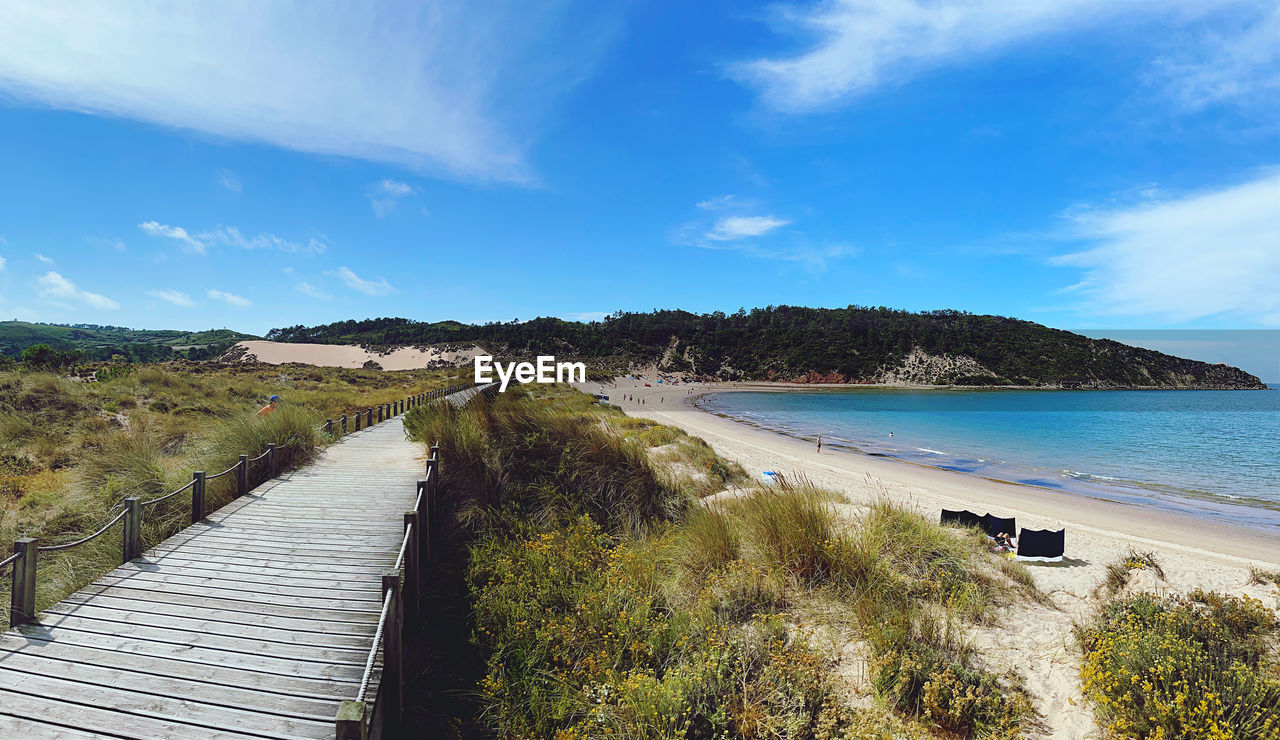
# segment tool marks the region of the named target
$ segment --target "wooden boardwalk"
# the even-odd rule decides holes
[[[407,440],[399,417],[349,435],[323,452],[314,464],[267,482],[43,612],[36,623],[19,626],[0,637],[0,738],[333,738],[339,703],[356,695],[384,602],[380,574],[393,566],[404,536],[404,512],[413,506],[424,467],[423,446]]]

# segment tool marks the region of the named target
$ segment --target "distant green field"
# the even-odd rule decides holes
[[[176,330],[144,330],[122,327],[85,324],[69,325],[34,323],[18,321],[2,321],[0,325],[0,354],[15,358],[20,356],[27,347],[40,344],[47,344],[58,350],[82,349],[87,359],[108,361],[112,355],[122,355],[132,360],[156,360],[188,356],[195,360],[214,352],[220,352],[236,342],[258,337],[226,329],[215,329],[195,332]],[[201,349],[174,351],[174,347],[187,347],[194,346]]]

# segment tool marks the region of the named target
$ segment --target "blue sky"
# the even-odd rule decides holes
[[[1073,329],[1273,329],[1280,326],[1280,7],[1250,0],[970,0],[873,2],[691,3],[484,2],[435,4],[189,2],[163,10],[152,4],[8,3],[0,16],[0,318],[192,329],[223,326],[259,333],[277,326],[386,315],[470,321],[597,317],[612,311],[676,307],[700,312],[777,304],[957,309],[1007,315]]]

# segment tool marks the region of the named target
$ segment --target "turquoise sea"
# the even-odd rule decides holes
[[[825,446],[906,460],[975,475],[1184,512],[1266,529],[1280,528],[1280,390],[1263,391],[1108,391],[831,389],[791,392],[725,392],[699,397],[695,403],[703,409],[787,435],[812,440],[821,434]]]

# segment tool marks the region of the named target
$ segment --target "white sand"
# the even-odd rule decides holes
[[[1280,588],[1248,584],[1250,565],[1274,571],[1280,564],[1280,539],[1274,534],[1060,492],[1008,483],[845,451],[816,452],[815,445],[705,413],[690,405],[689,385],[644,387],[643,382],[621,379],[607,389],[612,401],[631,415],[647,417],[705,439],[721,455],[739,462],[754,478],[766,469],[805,476],[816,485],[844,493],[855,505],[883,496],[915,506],[925,517],[936,518],[943,507],[1016,517],[1019,526],[1037,529],[1066,529],[1067,563],[1027,565],[1040,589],[1051,597],[1055,608],[1029,604],[1004,610],[996,627],[972,630],[973,643],[994,664],[1021,670],[1046,725],[1045,736],[1069,738],[1092,737],[1095,733],[1092,715],[1079,690],[1079,652],[1071,632],[1072,623],[1086,619],[1098,605],[1095,591],[1109,565],[1132,548],[1155,553],[1169,581],[1162,583],[1143,573],[1133,580],[1170,592],[1185,592],[1198,588],[1258,598],[1273,608],[1280,608]],[[695,393],[743,388],[740,384],[695,384]],[[597,391],[600,384],[582,384],[582,390]],[[646,403],[623,402],[625,393]]]
[[[360,368],[371,359],[387,371],[417,369],[445,366],[453,367],[471,364],[476,355],[489,354],[479,346],[449,349],[401,347],[382,354],[358,346],[300,343],[290,343],[255,340],[238,343],[231,351],[242,348],[246,351],[241,361],[257,361],[269,364],[296,363],[327,367]]]

